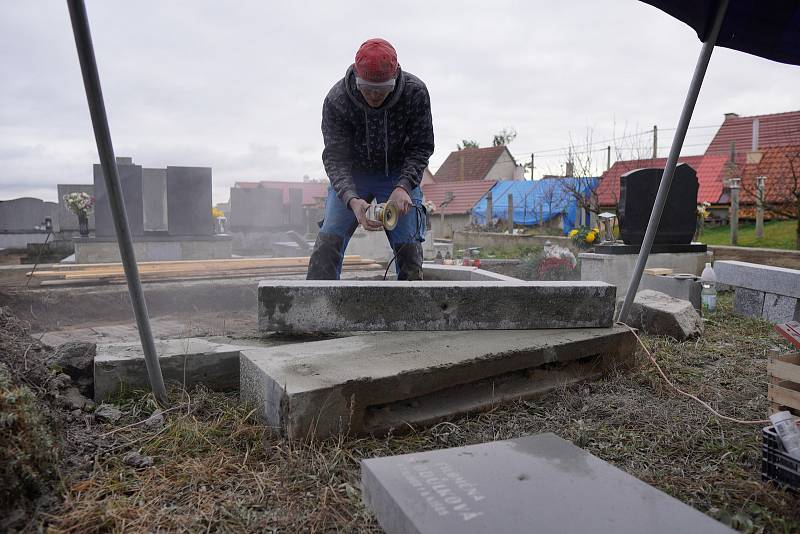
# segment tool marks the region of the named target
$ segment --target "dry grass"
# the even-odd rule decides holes
[[[72,484],[60,511],[47,519],[53,532],[158,531],[370,532],[380,530],[360,502],[358,461],[362,458],[461,445],[551,431],[695,507],[746,532],[800,532],[800,498],[760,481],[760,428],[724,422],[668,388],[644,358],[638,371],[557,391],[539,399],[500,406],[490,411],[397,436],[357,439],[341,438],[315,443],[292,442],[267,435],[249,407],[239,405],[233,397],[201,391],[174,394],[181,397],[163,429],[147,429],[144,425],[124,426],[145,419],[156,407],[147,395],[126,401],[127,417],[116,426],[100,429],[110,433],[90,477]],[[706,334],[699,340],[679,344],[664,338],[645,338],[668,374],[680,386],[702,397],[727,415],[758,420],[766,415],[766,354],[787,349],[767,323],[735,318],[730,313],[730,299],[722,299],[723,309],[709,318]],[[123,465],[123,454],[134,449],[155,459],[154,467],[137,469]]]

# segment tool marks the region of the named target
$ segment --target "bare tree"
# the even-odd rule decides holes
[[[457,150],[462,150],[468,148],[480,148],[480,146],[478,142],[474,140],[468,139],[463,139],[461,143],[457,145]]]
[[[773,175],[759,172],[760,165],[756,165],[747,170],[745,178],[741,181],[742,202],[754,205],[759,194],[757,186],[757,177],[762,175],[766,177],[762,200],[765,212],[779,218],[793,219],[797,221],[795,241],[795,248],[800,250],[800,147],[794,147],[774,154],[768,148],[763,157],[768,158],[778,157],[777,161],[772,161],[773,165],[764,166],[773,171]]]
[[[512,127],[508,129],[505,128],[493,136],[492,146],[496,147],[510,144],[516,138],[517,134],[516,130]]]

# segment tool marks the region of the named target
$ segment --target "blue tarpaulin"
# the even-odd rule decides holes
[[[574,228],[579,208],[576,193],[585,198],[598,182],[598,178],[549,178],[535,181],[501,181],[496,183],[491,190],[493,200],[492,221],[506,220],[508,215],[508,195],[512,194],[513,215],[515,225],[534,226],[560,215],[564,215],[564,230],[565,234]],[[486,223],[487,197],[483,196],[470,211],[477,224],[482,225]]]

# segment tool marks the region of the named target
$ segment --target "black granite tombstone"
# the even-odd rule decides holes
[[[641,245],[645,234],[663,172],[662,168],[648,168],[631,171],[621,176],[620,181],[619,221],[621,239],[628,245]],[[670,244],[681,245],[691,243],[695,231],[696,219],[696,202],[698,190],[698,182],[695,170],[687,164],[679,164],[676,169],[654,242],[656,244]]]

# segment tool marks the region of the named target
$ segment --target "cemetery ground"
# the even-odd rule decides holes
[[[152,531],[380,532],[378,525],[361,503],[359,459],[458,446],[551,431],[631,474],[743,532],[797,532],[800,528],[800,497],[761,481],[761,428],[724,422],[667,386],[640,350],[635,371],[561,389],[536,399],[495,406],[486,412],[445,422],[426,428],[402,427],[387,436],[335,438],[309,442],[287,440],[270,434],[253,416],[254,408],[239,403],[236,395],[171,387],[172,407],[159,415],[151,394],[130,391],[114,400],[119,415],[64,408],[63,375],[55,375],[46,364],[52,349],[31,338],[26,325],[0,307],[0,474],[0,507],[1,529],[36,531],[44,526],[49,532]],[[708,317],[704,336],[681,344],[666,337],[643,337],[666,372],[679,386],[703,398],[724,414],[743,419],[763,419],[767,411],[766,356],[789,350],[767,322],[739,318],[731,314],[731,295],[723,294],[719,310]]]
[[[764,226],[764,238],[758,239],[755,235],[755,224],[751,222],[740,222],[738,230],[738,246],[796,250],[797,220],[782,220],[780,221],[765,221]],[[730,225],[705,228],[702,234],[701,241],[709,245],[730,245]]]

